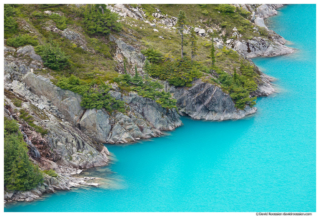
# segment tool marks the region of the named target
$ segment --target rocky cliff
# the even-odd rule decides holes
[[[223,92],[221,88],[212,84],[207,83],[197,80],[192,83],[194,85],[190,88],[184,87],[170,89],[174,92],[174,96],[177,100],[177,105],[179,108],[179,113],[182,115],[186,115],[196,119],[213,120],[218,121],[234,119],[240,119],[252,114],[256,112],[257,108],[251,108],[248,106],[243,110],[236,109],[234,103],[229,95]]]

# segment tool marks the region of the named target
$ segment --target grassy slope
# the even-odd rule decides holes
[[[101,54],[88,52],[84,51],[80,48],[73,45],[71,41],[55,33],[43,29],[50,17],[44,16],[38,19],[32,15],[35,11],[43,12],[47,10],[59,12],[63,12],[67,19],[67,27],[76,30],[86,37],[87,46],[92,49],[94,48],[89,36],[82,30],[81,25],[82,18],[78,16],[80,10],[73,5],[72,7],[64,5],[47,6],[39,5],[19,5],[20,12],[19,16],[30,24],[37,31],[37,35],[40,43],[51,41],[58,44],[70,57],[73,64],[73,68],[58,72],[50,70],[41,73],[49,73],[54,76],[59,76],[73,74],[85,79],[92,77],[103,77],[104,81],[116,76],[116,61]],[[223,23],[228,23],[226,30],[228,36],[228,31],[235,26],[239,29],[244,26],[243,23],[247,23],[243,33],[244,37],[256,36],[252,29],[253,25],[238,12],[229,14],[218,13],[218,5],[208,5],[204,6],[196,5],[142,5],[147,15],[150,20],[155,19],[150,15],[157,10],[154,8],[159,8],[163,14],[167,14],[171,16],[177,16],[178,10],[185,10],[189,24],[193,26],[212,26]],[[158,24],[155,28],[160,32],[153,31],[154,28],[142,21],[126,17],[122,22],[123,26],[123,30],[119,36],[124,40],[141,49],[152,47],[161,51],[163,54],[179,58],[180,54],[180,36],[175,30],[161,28]],[[234,51],[225,48],[216,50],[216,65],[231,75],[234,67],[239,68],[240,64],[240,60],[245,60]],[[198,54],[194,59],[200,62],[207,66],[210,66],[210,59],[209,55],[211,43],[208,38],[198,37]],[[107,45],[112,56],[114,54],[115,46],[112,42],[108,41],[108,37],[94,36],[99,42]],[[188,41],[188,36],[185,36],[186,42],[184,50],[187,55],[191,54],[191,47]],[[135,39],[130,41],[122,35]],[[20,33],[26,32],[20,29]],[[206,21],[201,23],[200,20]],[[164,39],[159,38],[161,35]],[[203,13],[204,9],[207,13]]]
[[[68,75],[72,73],[82,78],[86,78],[88,74],[91,77],[93,73],[99,74],[99,76],[103,76],[116,73],[115,68],[116,64],[110,54],[114,45],[113,43],[109,42],[107,37],[92,37],[98,39],[98,44],[94,45],[90,39],[90,36],[83,31],[81,27],[81,19],[78,14],[78,9],[75,7],[69,7],[65,5],[61,5],[46,7],[42,5],[21,5],[18,7],[20,11],[18,21],[23,27],[23,22],[27,22],[32,29],[37,31],[32,35],[36,35],[41,45],[42,43],[49,42],[58,44],[63,51],[68,55],[69,55],[74,67],[59,72],[48,69],[45,73],[49,73],[54,76]],[[36,17],[32,16],[35,11],[42,13],[47,10],[58,12],[62,12],[67,18],[67,27],[77,31],[83,35],[88,43],[87,42],[87,47],[92,50],[97,46],[107,44],[107,53],[109,53],[110,57],[106,57],[105,55],[82,50],[81,48],[76,46],[69,40],[56,33],[43,29],[43,27],[48,26],[47,21],[53,20],[48,16]],[[19,34],[27,33],[27,31],[19,27]]]

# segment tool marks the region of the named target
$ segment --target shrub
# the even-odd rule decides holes
[[[226,28],[228,25],[228,23],[224,21],[225,22],[223,22],[220,24],[221,28]]]
[[[34,17],[38,18],[42,18],[44,16],[42,12],[40,11],[34,11],[31,15]]]
[[[10,37],[18,32],[18,24],[14,18],[12,17],[15,16],[17,11],[16,10],[12,5],[5,4],[4,7],[4,36],[5,38],[9,38]]]
[[[200,69],[204,68],[198,63],[194,61],[192,61],[188,58],[184,56],[184,60],[166,61],[160,64],[150,64],[146,67],[145,65],[145,71],[151,76],[155,78],[158,78],[162,80],[166,80],[171,84],[175,86],[191,86],[191,82],[196,78],[200,78],[201,76]]]
[[[58,46],[53,46],[49,44],[44,44],[46,45],[37,46],[35,50],[42,58],[43,62],[45,66],[50,68],[51,69],[60,71],[61,70],[69,66],[70,65],[69,58]]]
[[[84,14],[84,21],[83,19],[84,28],[87,33],[91,35],[95,34],[98,35],[109,35],[111,31],[115,31],[117,32],[121,31],[122,27],[120,23],[118,21],[117,23],[118,17],[117,13],[113,13],[108,9],[106,9],[105,5],[87,5]],[[100,6],[104,8],[102,13]]]
[[[199,7],[204,8],[205,8],[209,5],[205,4],[199,4]]]
[[[247,19],[251,14],[250,12],[242,8],[240,8],[236,7],[238,8],[236,9],[238,13],[242,16]]]
[[[43,172],[48,175],[52,177],[56,177],[59,175],[52,169],[48,170],[44,170]]]
[[[19,127],[16,121],[5,118],[5,126],[4,149],[4,183],[5,187],[9,190],[15,190],[24,191],[29,190],[35,188],[38,184],[43,182],[43,177],[38,167],[32,163],[29,159],[28,154],[28,150],[26,144],[23,140],[23,136],[19,130]]]
[[[162,62],[163,56],[161,52],[152,48],[149,48],[145,50],[141,50],[141,53],[145,55],[150,63],[158,64]]]
[[[201,11],[201,13],[205,16],[206,16],[210,13],[206,10],[207,9]]]
[[[8,46],[12,46],[17,48],[18,47],[28,45],[37,46],[38,44],[38,42],[36,38],[37,37],[33,37],[27,34],[23,35],[20,35],[16,37],[12,38],[9,38],[6,42]]]
[[[21,107],[22,103],[22,101],[16,98],[13,99],[13,104],[17,107]]]
[[[54,14],[50,15],[50,18],[56,23],[56,27],[60,29],[60,30],[64,30],[67,26],[66,22],[67,20],[68,19],[64,16],[60,16],[59,14],[53,13]]]
[[[218,10],[224,13],[234,13],[236,8],[234,6],[227,4],[220,4],[218,8]]]
[[[259,27],[258,25],[259,31],[259,33],[263,36],[268,36],[268,30],[266,28],[262,27]]]

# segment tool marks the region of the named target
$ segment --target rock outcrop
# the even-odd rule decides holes
[[[122,40],[110,35],[110,41],[112,41],[116,43],[117,47],[115,58],[120,64],[124,64],[123,63],[124,58],[126,58],[129,64],[132,65],[137,66],[137,71],[138,69],[139,74],[143,74],[143,69],[144,63],[146,58],[145,57],[142,53],[138,51],[132,46],[126,43]],[[129,72],[129,73],[134,74],[134,68],[133,66]]]
[[[182,115],[187,115],[195,119],[213,120],[218,121],[234,119],[240,119],[252,114],[256,112],[257,108],[251,108],[247,106],[244,110],[239,110],[235,107],[234,103],[229,95],[223,92],[221,88],[212,84],[202,82],[200,79],[193,82],[191,88],[186,87],[174,88],[170,91],[174,92],[174,96],[177,100],[177,105],[179,108],[179,113]]]
[[[267,40],[261,37],[254,37],[253,39],[245,41],[245,40],[240,41],[238,40],[234,41],[232,45],[231,46],[237,51],[243,55],[248,58],[263,57],[270,57],[282,55],[290,54],[294,52],[294,49],[285,46],[279,42],[277,41],[273,41]]]
[[[14,93],[16,93],[25,98],[29,102],[23,103],[22,108],[27,110],[39,124],[48,131],[47,135],[44,138],[48,141],[45,143],[54,152],[52,153],[59,155],[58,163],[67,167],[85,169],[93,167],[102,166],[106,165],[108,161],[108,157],[105,153],[101,153],[104,147],[104,146],[94,143],[91,139],[69,123],[60,119],[64,117],[63,113],[59,111],[58,107],[54,106],[44,95],[39,96],[31,92],[24,83],[14,80],[11,85],[4,86]],[[19,107],[15,107],[11,102],[10,106],[19,110]],[[30,137],[28,138],[34,142],[37,142]],[[6,101],[9,101],[8,97]]]
[[[28,144],[30,159],[43,170],[53,169],[58,175],[54,177],[44,174],[44,183],[35,188],[30,191],[5,191],[4,202],[25,201],[32,201],[38,199],[45,193],[53,193],[57,190],[69,190],[73,187],[94,186],[99,186],[98,179],[94,177],[82,177],[74,176],[80,173],[84,169],[100,166],[105,166],[109,161],[108,155],[110,154],[106,147],[93,142],[92,139],[64,120],[64,115],[43,95],[38,96],[30,91],[26,84],[17,80],[13,80],[13,83],[5,82],[5,117],[17,120],[20,126],[19,129],[23,135],[24,141]],[[47,130],[47,134],[42,135],[38,132],[20,117],[20,113],[22,109],[27,111],[31,117],[34,124]],[[12,102],[16,99],[22,100],[22,105],[17,106]]]
[[[93,138],[96,142],[105,143],[124,143],[131,142],[152,137],[157,137],[163,133],[160,131],[171,130],[182,125],[182,123],[177,112],[173,109],[167,110],[161,107],[162,106],[150,99],[144,98],[134,93],[129,93],[129,95],[124,95],[116,91],[110,91],[110,94],[117,99],[125,102],[129,112],[125,114],[115,113],[117,112],[109,113],[103,110],[85,110],[80,106],[81,100],[81,96],[70,91],[61,89],[53,84],[49,79],[32,73],[28,73],[21,79],[30,89],[34,93],[38,95],[42,95],[49,99],[59,110],[64,115],[65,119],[74,125],[79,127],[81,131]]]

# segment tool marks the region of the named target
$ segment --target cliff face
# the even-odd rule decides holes
[[[50,80],[39,75],[29,73],[23,77],[22,80],[35,94],[46,96],[64,115],[67,121],[69,121],[75,126],[98,142],[103,143],[123,143],[134,142],[138,140],[154,137],[161,135],[163,130],[172,130],[182,125],[182,123],[177,112],[173,109],[167,111],[154,101],[137,95],[136,93],[129,93],[129,95],[124,95],[116,91],[111,91],[110,94],[117,99],[125,101],[127,109],[129,110],[127,114],[118,113],[114,112],[110,114],[103,110],[85,110],[80,106],[81,96],[67,90],[63,90],[52,84]]]
[[[234,103],[229,95],[223,92],[221,88],[212,84],[202,82],[201,80],[197,80],[192,83],[194,85],[190,88],[183,87],[170,89],[174,92],[174,96],[177,100],[177,105],[179,108],[179,113],[182,115],[187,115],[195,119],[213,120],[218,121],[234,119],[239,119],[243,118],[248,115],[255,113],[257,109],[255,107],[251,108],[247,106],[244,110],[240,110],[236,109]]]
[[[53,169],[58,175],[58,177],[54,177],[44,174],[44,183],[40,185],[36,188],[30,191],[25,192],[15,191],[9,191],[5,192],[5,202],[20,201],[32,201],[39,198],[45,193],[52,193],[56,190],[69,190],[73,187],[90,186],[98,186],[98,183],[93,182],[94,178],[84,178],[73,176],[79,174],[84,169],[94,167],[107,165],[109,161],[107,148],[92,141],[92,139],[73,126],[68,122],[64,121],[64,115],[45,96],[41,95],[40,97],[34,94],[26,87],[25,83],[15,80],[12,83],[8,82],[5,83],[5,117],[17,120],[19,123],[21,132],[24,136],[24,140],[27,144],[29,149],[30,159],[43,170]],[[42,135],[21,118],[21,110],[27,110],[29,116],[31,116],[35,124],[47,130],[47,134]],[[14,102],[17,99],[22,100],[22,106],[16,106]]]

